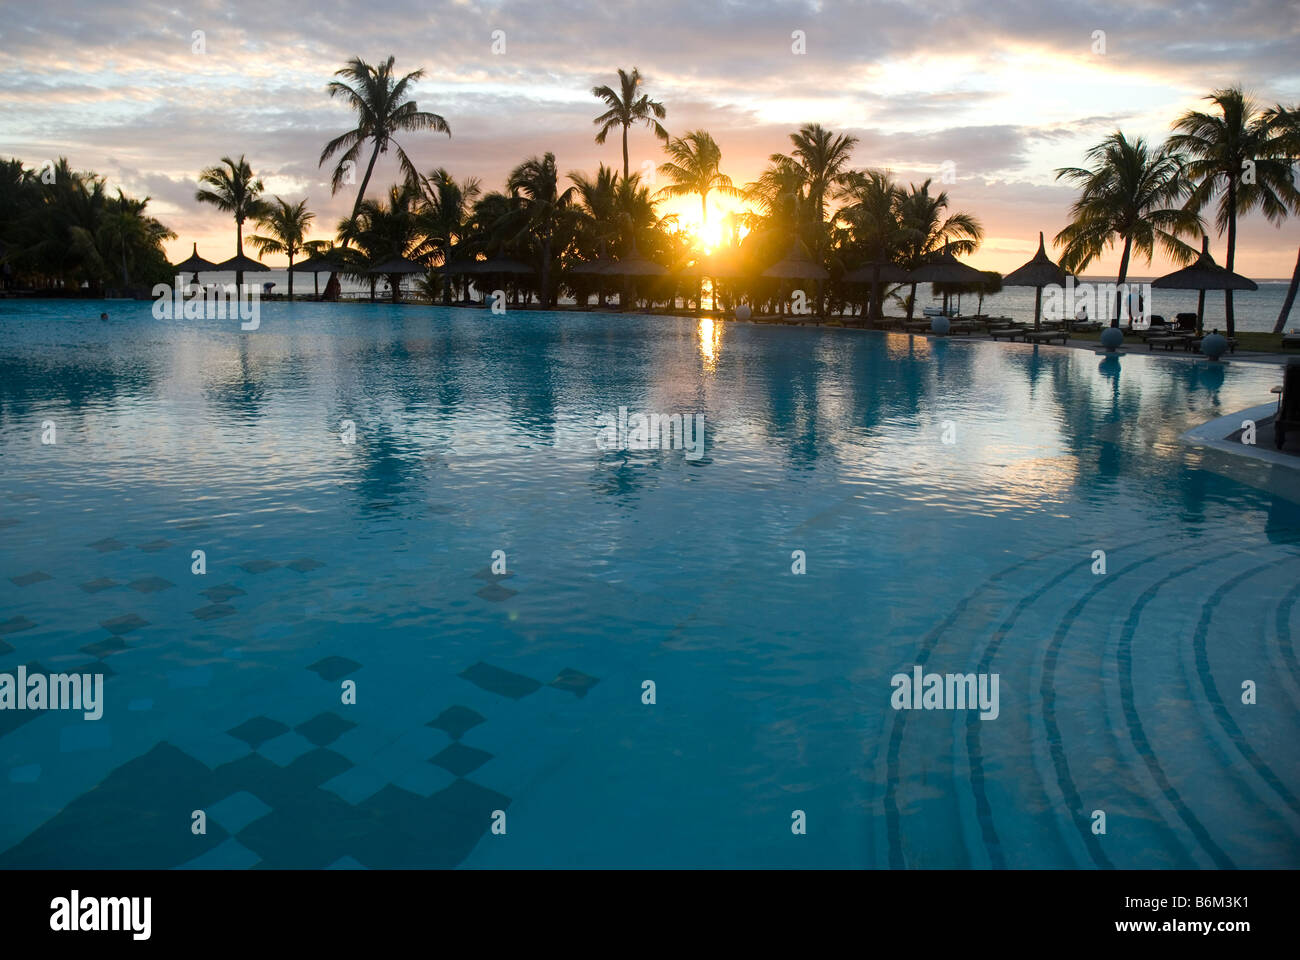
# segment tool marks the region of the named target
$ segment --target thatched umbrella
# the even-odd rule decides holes
[[[1196,330],[1198,336],[1202,335],[1205,294],[1206,290],[1258,290],[1257,284],[1247,278],[1218,265],[1209,253],[1208,236],[1203,236],[1202,252],[1194,263],[1189,266],[1159,278],[1152,282],[1152,288],[1199,291]]]
[[[219,269],[218,265],[203,258],[197,254],[197,243],[194,242],[192,255],[185,260],[173,265],[173,268],[183,273],[189,273],[193,274],[191,282],[195,284],[199,284],[198,275],[199,271],[215,271]]]
[[[290,273],[304,273],[309,272],[313,274],[314,296],[319,297],[319,286],[318,281],[320,273],[334,273],[343,271],[347,265],[341,255],[341,251],[332,248],[297,263],[289,268]]]
[[[391,298],[394,303],[398,302],[400,280],[396,279],[401,275],[422,274],[426,272],[427,268],[424,264],[399,256],[395,256],[364,271],[369,274],[387,276],[396,281],[391,283]]]
[[[243,276],[244,272],[269,272],[270,268],[259,262],[240,253],[226,261],[216,265],[216,269],[222,271],[234,271],[236,286],[242,288]]]
[[[772,278],[797,280],[801,279],[824,280],[829,278],[829,273],[825,268],[813,261],[806,248],[799,238],[794,238],[785,256],[762,272],[762,276]]]
[[[624,294],[620,294],[620,311],[625,310],[627,298],[625,294],[630,290],[628,280],[634,277],[665,277],[669,272],[668,268],[641,255],[634,240],[627,255],[608,265],[601,271],[601,275],[618,276],[624,278]]]
[[[846,282],[870,284],[871,290],[870,299],[872,320],[879,320],[882,312],[878,297],[881,284],[901,283],[907,280],[908,272],[889,260],[873,259],[846,273],[841,279]]]
[[[803,243],[795,236],[785,256],[762,272],[761,276],[770,278],[790,280],[812,280],[819,283],[829,278],[828,271],[812,259]],[[784,306],[781,311],[784,315]]]
[[[1034,323],[1035,330],[1040,329],[1042,289],[1047,286],[1056,285],[1064,287],[1067,281],[1067,273],[1049,258],[1045,252],[1044,235],[1040,232],[1038,250],[1034,257],[1022,266],[1004,277],[1002,281],[1004,286],[1027,286],[1036,288]]]
[[[949,245],[945,244],[943,250],[936,256],[909,274],[907,280],[913,284],[921,282],[963,284],[982,284],[986,282],[984,272],[958,261],[951,252]]]
[[[716,291],[717,280],[734,280],[744,278],[747,274],[735,258],[736,251],[717,251],[699,258],[683,267],[679,272],[680,276],[701,279],[709,278],[713,283],[714,295],[714,310],[718,310]]]
[[[446,276],[459,276],[463,275],[476,276],[530,275],[536,272],[535,268],[521,261],[505,257],[489,257],[483,260],[471,259],[452,260],[438,268],[438,272]]]

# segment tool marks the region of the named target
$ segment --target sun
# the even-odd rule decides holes
[[[723,232],[721,223],[716,219],[706,223],[698,222],[689,224],[687,228],[694,241],[695,246],[706,253],[710,253],[723,243]]]

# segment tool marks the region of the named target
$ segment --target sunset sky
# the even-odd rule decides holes
[[[1086,11],[1072,0],[973,2],[594,2],[590,0],[377,0],[371,3],[130,3],[47,0],[7,7],[0,28],[0,156],[16,156],[33,167],[58,156],[107,176],[111,186],[154,198],[150,210],[180,235],[167,249],[177,259],[195,242],[210,260],[233,254],[233,222],[193,201],[198,170],[225,155],[245,154],[272,194],[308,201],[318,215],[315,236],[326,237],[351,207],[355,187],[330,197],[329,169],[316,166],[323,143],[354,125],[349,109],[323,92],[334,70],[354,55],[375,63],[394,53],[399,71],[426,68],[414,91],[420,108],[444,115],[454,135],[415,133],[398,138],[423,172],[440,165],[499,190],[509,169],[527,156],[552,150],[562,172],[622,164],[617,138],[597,147],[592,120],[602,109],[588,92],[595,83],[615,83],[615,68],[640,67],[652,96],[665,102],[670,133],[707,128],[723,148],[723,168],[739,185],[756,178],[769,153],[788,149],[788,133],[807,121],[859,136],[855,166],[890,168],[903,182],[935,178],[949,161],[957,179],[947,187],[955,207],[980,217],[988,235],[972,264],[1005,272],[1028,258],[1042,229],[1051,237],[1064,225],[1073,191],[1054,181],[1054,168],[1081,163],[1083,150],[1115,129],[1161,141],[1173,119],[1217,86],[1240,83],[1263,104],[1300,102],[1300,4],[1286,0],[1245,0],[1239,3],[1093,2]],[[1300,241],[1300,218],[1276,228],[1255,212],[1243,221],[1237,269],[1257,278],[1289,277]],[[633,129],[630,145],[633,170],[663,161],[658,143],[646,129]],[[391,157],[377,168],[370,192],[375,195],[398,175]],[[664,206],[698,219],[698,199]],[[1113,272],[1119,256],[1113,252],[1087,272]],[[1167,264],[1135,265],[1135,276],[1163,272]],[[804,31],[807,53],[793,53],[793,31]],[[505,53],[491,50],[495,30],[505,31]],[[192,53],[195,30],[202,31],[207,53]],[[1105,53],[1094,53],[1097,30],[1104,31]],[[1224,240],[1212,236],[1212,250],[1222,260]]]

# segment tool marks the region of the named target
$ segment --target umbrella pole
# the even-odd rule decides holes
[[[1034,325],[1035,331],[1040,330],[1041,304],[1042,287],[1036,287]]]
[[[1201,290],[1198,295],[1198,304],[1196,328],[1197,336],[1203,336],[1203,321],[1205,297],[1205,291]]]

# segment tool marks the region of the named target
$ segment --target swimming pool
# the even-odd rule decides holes
[[[1056,867],[1300,867],[1300,677],[1294,644],[1300,625],[1300,484],[1180,443],[1188,427],[1268,400],[1276,368],[1130,355],[1106,362],[1086,351],[646,316],[268,303],[254,333],[228,321],[156,322],[147,303],[0,302],[0,670],[104,673],[103,718],[52,710],[0,711],[0,866],[283,867]],[[999,675],[998,717],[967,710],[894,710],[891,677],[922,671]],[[598,448],[599,423],[620,410],[705,416],[702,452]]]

